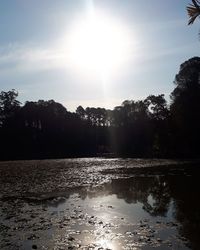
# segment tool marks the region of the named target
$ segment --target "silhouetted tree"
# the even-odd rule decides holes
[[[117,156],[142,157],[198,157],[200,153],[200,136],[199,132],[200,126],[200,119],[197,117],[200,112],[200,57],[194,57],[181,64],[179,73],[175,77],[175,88],[171,95],[171,104],[169,108],[163,95],[149,95],[146,99],[137,101],[131,100],[126,100],[120,105],[111,110],[99,107],[88,107],[84,109],[82,106],[78,106],[75,113],[69,111],[61,104],[52,100],[47,101],[41,100],[34,102],[27,101],[22,107],[17,99],[18,93],[14,90],[0,93],[0,135],[2,148],[0,159],[29,158],[69,157],[76,156],[92,156],[101,155],[105,153],[112,153]]]
[[[169,112],[168,108],[167,107],[167,103],[165,99],[163,94],[156,96],[155,95],[151,95],[146,98],[146,102],[147,102],[149,107],[150,113],[151,118],[157,120],[164,120],[168,118]]]
[[[0,126],[2,126],[5,121],[14,115],[17,110],[19,110],[20,106],[20,102],[17,100],[18,94],[18,92],[13,89],[12,90],[7,92],[3,91],[1,91],[0,96]]]
[[[169,126],[169,117],[170,115],[166,100],[165,99],[163,94],[157,96],[153,95],[148,96],[145,101],[148,103],[149,115],[149,117],[151,121],[151,125],[153,130],[152,135],[153,136],[152,153],[155,156],[163,157],[165,155],[169,154],[169,146],[170,148],[169,141],[169,133],[170,135]]]
[[[171,95],[172,102],[171,107],[172,122],[173,122],[172,126],[174,131],[174,144],[178,150],[179,154],[182,154],[186,156],[199,155],[200,151],[199,140],[200,142],[200,136],[199,132],[200,126],[200,121],[199,117],[200,109],[200,57],[194,57],[185,62],[181,64],[179,73],[176,75],[175,80],[176,87],[175,88]]]
[[[76,110],[76,113],[81,119],[85,119],[86,117],[86,112],[82,106],[78,106]]]

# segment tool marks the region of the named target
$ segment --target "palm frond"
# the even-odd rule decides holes
[[[200,6],[199,7],[200,1],[198,0],[192,0],[193,4],[196,8],[199,8]]]
[[[191,5],[187,6],[187,10],[189,18],[188,25],[189,25],[193,24],[197,17],[200,16],[200,0],[192,0],[193,4],[189,4]]]

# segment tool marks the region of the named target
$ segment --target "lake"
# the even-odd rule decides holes
[[[200,193],[200,167],[197,161],[192,163],[188,161],[181,162],[173,160],[141,159],[115,159],[93,158],[85,158],[81,159],[40,160],[26,161],[0,162],[0,249],[96,249],[100,250],[107,249],[182,249],[200,249],[200,205],[199,201]]]

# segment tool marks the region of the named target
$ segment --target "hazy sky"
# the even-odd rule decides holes
[[[52,99],[65,105],[68,110],[74,111],[78,105],[86,106],[99,106],[109,108],[119,105],[126,99],[141,99],[146,97],[150,94],[157,94],[164,93],[167,98],[174,87],[173,81],[181,63],[190,58],[199,55],[200,43],[198,35],[200,25],[198,21],[192,26],[187,26],[187,20],[186,5],[191,1],[187,0],[91,0],[12,0],[0,0],[0,89],[5,91],[15,88],[19,93],[19,100],[23,102],[27,100],[37,101],[39,99],[47,100]],[[101,63],[111,60],[112,72],[108,71],[106,75],[96,70],[97,62],[91,63],[93,59],[98,61],[102,53],[101,49],[96,55],[95,49],[99,46],[89,49],[85,44],[92,35],[99,39],[99,34],[103,37],[102,43],[106,49],[107,41],[111,47],[118,50],[118,40],[127,41],[126,53],[117,57],[123,57],[117,66],[112,64],[116,61],[106,56],[107,51],[102,56]],[[91,14],[91,10],[99,13],[100,26],[96,26],[94,34],[86,33],[83,24],[84,20]],[[73,49],[79,52],[76,63],[69,60],[70,48],[69,44],[70,38],[74,45]],[[99,31],[100,27],[111,27],[105,34]],[[84,63],[89,60],[90,64],[84,69]],[[108,40],[113,37],[116,42]],[[111,29],[115,31],[112,35]]]

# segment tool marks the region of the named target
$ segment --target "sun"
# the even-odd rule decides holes
[[[119,22],[109,17],[99,13],[93,12],[90,16],[81,20],[77,21],[69,33],[68,33],[66,45],[67,47],[67,55],[71,65],[79,69],[86,71],[90,71],[97,72],[103,75],[112,73],[114,71],[126,61],[129,55],[130,51],[130,35],[127,29]]]

